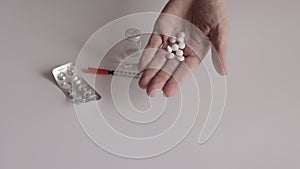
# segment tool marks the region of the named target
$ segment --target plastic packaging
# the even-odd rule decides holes
[[[68,63],[63,65],[62,65],[53,69],[52,73],[57,83],[60,88],[65,94],[70,101],[77,104],[83,103],[95,100],[99,100],[101,97],[83,78],[80,73],[77,70],[73,63]]]

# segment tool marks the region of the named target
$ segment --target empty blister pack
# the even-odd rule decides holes
[[[99,100],[101,97],[96,91],[96,90],[91,87],[84,79],[76,68],[73,63],[68,63],[63,65],[62,65],[53,69],[52,73],[58,85],[65,94],[70,101],[77,104],[82,103],[83,103],[95,100]]]

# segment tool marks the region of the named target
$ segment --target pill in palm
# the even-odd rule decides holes
[[[184,49],[186,45],[185,44],[184,42],[181,42],[178,44],[179,48],[180,49]]]
[[[167,51],[170,53],[172,53],[172,47],[168,45],[167,47]]]
[[[176,41],[176,37],[172,36],[170,37],[169,38],[169,42],[171,43],[175,43]]]
[[[175,54],[173,53],[168,53],[166,57],[169,59],[171,59],[175,57]]]
[[[175,51],[176,51],[180,48],[179,47],[177,44],[173,44],[172,46],[172,50]]]
[[[177,38],[177,40],[180,44],[180,42],[184,42],[184,38]]]
[[[177,60],[181,62],[185,60],[185,57],[183,56],[177,56]]]
[[[185,38],[185,33],[183,32],[179,32],[177,36],[179,37],[177,38]]]
[[[177,56],[183,56],[183,51],[181,50],[177,50],[176,53]]]

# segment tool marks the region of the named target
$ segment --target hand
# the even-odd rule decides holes
[[[163,10],[156,22],[153,32],[140,60],[139,69],[143,71],[143,74],[139,82],[140,87],[146,89],[147,95],[154,96],[161,91],[163,91],[166,97],[171,97],[180,89],[180,85],[186,81],[191,76],[193,71],[197,68],[201,61],[208,51],[211,42],[216,50],[212,50],[212,58],[215,68],[220,75],[227,75],[226,58],[226,52],[229,29],[229,20],[226,12],[224,0],[170,0]],[[184,49],[185,61],[181,63],[175,59],[167,59],[166,56],[167,53],[165,49],[168,43],[169,36],[173,36],[180,32],[185,32],[186,36],[185,41],[188,46]]]

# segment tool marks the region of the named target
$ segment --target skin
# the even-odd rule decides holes
[[[154,96],[161,92],[163,92],[166,97],[170,97],[174,95],[180,90],[180,86],[191,76],[194,70],[198,67],[208,50],[210,44],[206,43],[210,41],[216,50],[212,52],[212,58],[216,71],[221,75],[226,75],[227,73],[226,53],[229,30],[229,21],[225,6],[225,0],[170,0],[166,5],[156,22],[153,32],[140,60],[139,69],[144,72],[139,82],[140,87],[147,90],[146,91],[149,96]],[[169,43],[168,40],[169,36],[173,36],[182,31],[186,33],[185,41],[187,46],[184,50],[185,59],[184,63],[180,63],[177,59],[166,59],[166,47]]]

